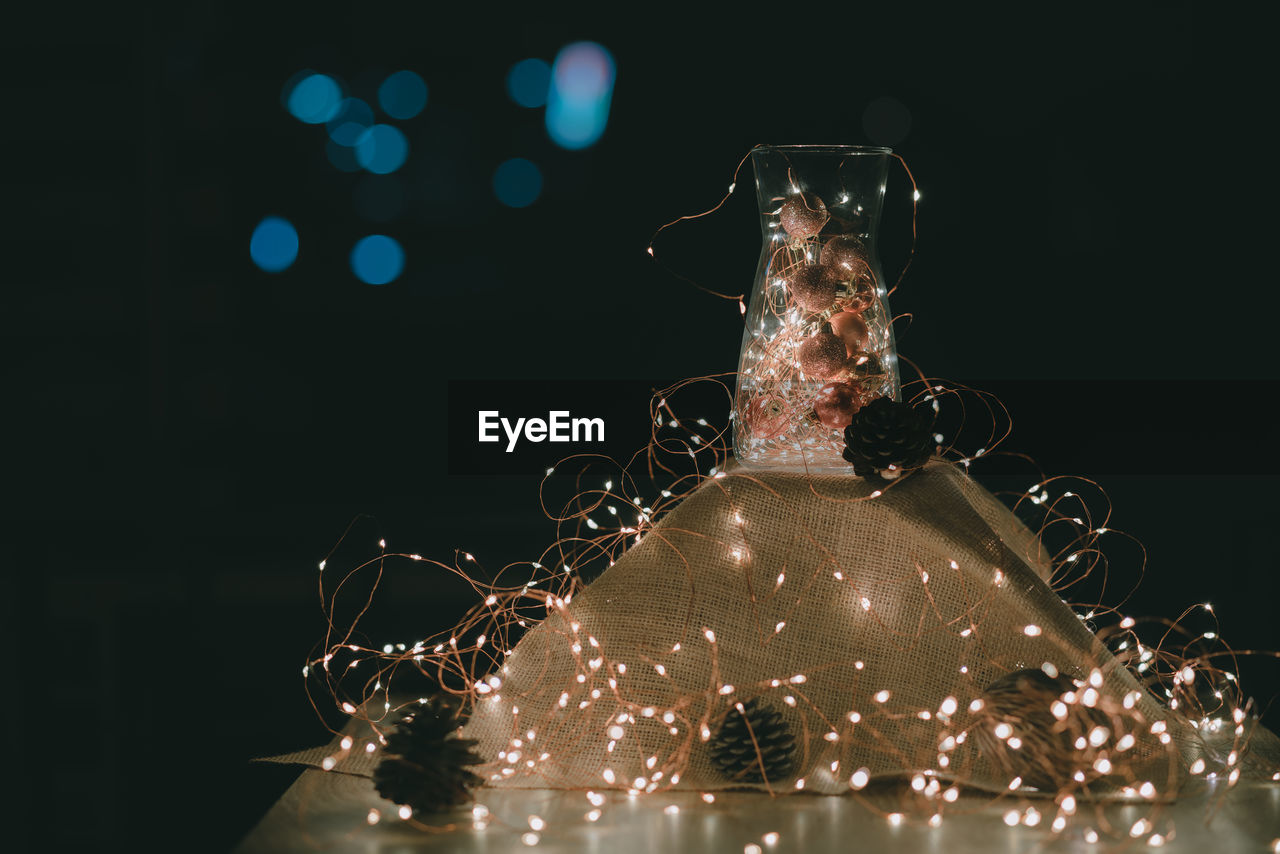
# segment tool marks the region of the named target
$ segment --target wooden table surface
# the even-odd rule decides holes
[[[898,787],[872,787],[855,796],[792,795],[775,798],[752,792],[720,792],[709,805],[695,792],[658,793],[637,797],[609,791],[594,824],[583,817],[594,808],[583,791],[479,789],[474,796],[489,811],[487,827],[474,829],[472,806],[460,807],[421,823],[400,820],[395,805],[381,799],[367,777],[307,768],[236,850],[242,854],[331,851],[352,852],[496,852],[537,850],[555,852],[725,852],[731,854],[780,852],[982,852],[1087,852],[1152,850],[1146,838],[1130,839],[1127,832],[1137,820],[1153,813],[1151,804],[1113,804],[1103,808],[1082,804],[1072,823],[1059,835],[1048,828],[1056,810],[1051,800],[965,796],[949,806],[941,826],[929,827],[925,816],[911,817],[909,793]],[[1280,784],[1242,783],[1228,791],[1208,786],[1158,810],[1154,831],[1168,834],[1161,851],[1223,853],[1280,851]],[[1006,826],[1005,815],[1030,805],[1045,815],[1035,826]],[[1100,828],[1103,817],[1115,828],[1092,845],[1085,838],[1087,827]],[[904,821],[895,827],[884,815],[896,808],[905,811]],[[546,823],[535,840],[530,815]],[[377,824],[370,824],[371,809],[379,812]]]

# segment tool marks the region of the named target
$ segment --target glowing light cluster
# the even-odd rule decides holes
[[[959,787],[976,763],[975,732],[984,727],[1010,752],[1034,747],[1024,719],[1001,719],[999,698],[984,697],[984,685],[1008,662],[985,660],[985,649],[1015,643],[1046,677],[1070,680],[1062,692],[1036,698],[1033,710],[1049,717],[1070,740],[1064,761],[1078,770],[1060,789],[1034,801],[1021,800],[1030,779],[1015,769],[1007,775],[1003,823],[1059,834],[1094,819],[1081,805],[1099,775],[1115,780],[1125,795],[1153,809],[1120,831],[1159,847],[1172,833],[1153,810],[1173,781],[1145,773],[1151,755],[1181,760],[1173,738],[1183,720],[1206,735],[1220,733],[1231,745],[1219,759],[1196,758],[1189,772],[1238,782],[1250,720],[1232,673],[1212,663],[1230,652],[1216,630],[1183,633],[1194,637],[1191,647],[1172,647],[1165,625],[1154,642],[1139,634],[1140,624],[1093,603],[1076,603],[1082,618],[1102,623],[1096,637],[1117,653],[1114,659],[1065,662],[1049,637],[1055,624],[1014,614],[1002,618],[996,605],[1019,594],[1017,578],[946,556],[905,572],[900,583],[932,593],[958,572],[979,580],[960,620],[909,614],[910,631],[891,621],[895,597],[876,590],[865,596],[838,569],[806,576],[800,567],[769,571],[758,595],[843,596],[851,619],[877,621],[908,650],[924,639],[950,633],[964,653],[949,685],[934,696],[921,696],[915,686],[886,684],[873,659],[838,662],[856,679],[846,706],[823,712],[810,695],[824,668],[787,668],[760,680],[727,679],[720,671],[722,647],[733,634],[713,620],[691,623],[680,641],[624,655],[573,604],[585,585],[582,571],[592,563],[610,566],[687,495],[725,476],[727,430],[674,415],[669,391],[652,405],[654,440],[648,462],[689,459],[693,471],[669,469],[670,481],[644,488],[628,473],[589,481],[552,517],[568,530],[540,559],[518,567],[522,578],[511,584],[490,583],[475,554],[460,551],[452,566],[414,554],[390,555],[381,540],[377,557],[351,571],[338,570],[330,556],[318,565],[323,599],[358,571],[384,572],[393,558],[415,571],[448,572],[467,580],[479,594],[474,608],[450,631],[414,642],[357,644],[355,626],[340,626],[326,610],[331,633],[303,671],[307,685],[320,684],[346,714],[368,719],[378,736],[365,747],[344,738],[342,751],[372,750],[394,718],[390,691],[407,673],[452,680],[466,705],[501,704],[521,634],[546,614],[574,671],[566,683],[540,686],[553,701],[546,716],[530,713],[519,696],[510,701],[510,737],[500,753],[478,769],[495,783],[522,775],[555,782],[562,757],[554,754],[547,731],[607,711],[596,730],[581,737],[598,740],[603,763],[591,772],[596,785],[619,790],[618,799],[678,789],[696,750],[703,750],[728,713],[757,696],[773,698],[803,733],[807,764],[786,780],[766,783],[780,793],[809,790],[832,781],[862,800],[883,755],[908,756],[910,794],[899,811],[879,813],[893,827],[915,819],[937,827],[959,798]],[[1064,524],[1079,534],[1048,568],[1060,595],[1104,565],[1096,530],[1074,491],[1051,479],[1030,490],[1049,527]],[[751,551],[742,537],[760,524],[739,506],[728,506],[723,520],[725,542],[716,549],[725,572],[739,572]],[[691,651],[710,656],[710,678],[700,689],[680,688],[674,677]],[[795,619],[771,620],[761,626],[764,642],[780,643],[797,630]],[[581,820],[592,824],[608,814],[611,798],[592,789]],[[529,815],[524,843],[537,845],[552,829],[544,816]],[[1165,693],[1161,701],[1130,686],[1139,675]],[[761,851],[780,842],[771,832],[743,847]],[[637,680],[671,689],[658,695],[628,687]],[[494,820],[479,804],[472,816],[477,827]],[[668,801],[663,813],[674,818],[682,809]],[[548,482],[567,467],[567,460],[548,472]],[[701,801],[715,804],[715,794],[703,791]],[[341,756],[324,761],[333,770]]]

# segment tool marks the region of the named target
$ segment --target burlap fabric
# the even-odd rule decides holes
[[[876,485],[855,477],[821,477],[732,469],[691,494],[601,577],[524,636],[506,662],[500,687],[480,699],[464,734],[478,740],[492,786],[585,788],[720,788],[730,785],[710,763],[704,733],[714,731],[734,702],[758,696],[782,712],[800,739],[798,774],[768,787],[833,793],[848,792],[852,772],[865,767],[872,778],[920,771],[993,790],[1006,789],[1010,779],[981,756],[972,739],[943,745],[973,722],[968,706],[991,681],[1011,670],[1048,664],[1079,680],[1101,671],[1101,695],[1115,705],[1135,690],[1141,695],[1130,715],[1137,744],[1123,754],[1124,776],[1172,795],[1184,773],[1177,746],[1191,735],[1185,723],[1139,686],[1047,584],[1051,568],[1038,541],[1000,501],[952,465],[937,461],[872,498]],[[1149,728],[1166,720],[1173,746],[1161,744]]]

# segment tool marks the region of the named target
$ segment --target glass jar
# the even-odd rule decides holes
[[[892,150],[881,147],[797,145],[756,147],[751,152],[763,238],[763,244],[748,307],[737,378],[734,419],[734,455],[745,467],[850,474],[852,469],[843,458],[843,431],[859,408],[879,396],[900,397],[900,381],[886,288],[874,246]]]

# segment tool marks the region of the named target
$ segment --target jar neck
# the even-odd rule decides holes
[[[885,192],[890,154],[887,149],[862,149],[855,147],[817,147],[787,146],[752,150],[752,161],[756,179],[757,201],[765,239],[772,242],[774,234],[782,234],[790,241],[825,240],[838,235],[853,235],[863,241],[870,252],[874,252]]]

